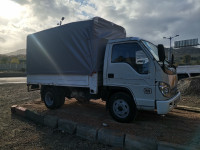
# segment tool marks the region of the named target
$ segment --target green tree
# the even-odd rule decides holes
[[[189,64],[191,60],[191,56],[189,55],[185,55],[183,58],[183,62],[187,64]]]
[[[8,64],[9,62],[9,58],[6,56],[2,56],[0,59],[0,63],[3,64]]]
[[[19,64],[19,59],[14,57],[13,57],[10,62],[12,64]]]
[[[197,65],[200,65],[200,57],[197,61]]]

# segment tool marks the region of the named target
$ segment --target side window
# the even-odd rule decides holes
[[[138,73],[143,74],[148,74],[149,62],[149,60],[145,53],[143,51],[139,44],[135,43],[125,43],[121,44],[117,44],[113,46],[112,51],[112,55],[111,62],[114,63],[127,63],[137,71]]]

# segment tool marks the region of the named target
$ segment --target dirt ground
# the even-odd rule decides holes
[[[34,149],[41,150],[51,150],[49,149],[58,150],[95,150],[93,149],[102,150],[110,150],[114,149],[114,148],[85,140],[72,135],[62,133],[59,131],[53,130],[49,128],[42,126],[37,125],[20,117],[14,116],[11,115],[10,107],[15,104],[19,104],[18,105],[31,102],[35,99],[38,99],[40,96],[38,91],[28,93],[26,88],[26,84],[8,84],[4,85],[0,85],[0,150],[25,150],[23,149],[30,150]]]
[[[89,124],[92,126],[102,127],[102,123],[108,124],[108,128],[132,134],[146,138],[153,138],[162,141],[170,142],[185,145],[190,145],[200,150],[200,113],[197,113],[175,109],[164,117],[157,115],[156,112],[149,112],[143,111],[139,112],[137,119],[133,122],[128,124],[124,123],[124,124],[116,122],[111,118],[108,112],[105,108],[105,103],[100,100],[96,101],[91,101],[88,103],[80,103],[73,99],[70,100],[66,99],[64,106],[58,110],[48,110],[40,100],[39,91],[30,92],[28,93],[26,89],[26,84],[7,84],[5,85],[0,85],[0,149],[77,149],[94,149],[101,150],[114,149],[114,148],[100,144],[91,142],[71,135],[61,133],[60,131],[50,129],[46,127],[40,126],[16,116],[12,116],[10,110],[10,106],[17,104],[39,112],[45,114],[58,115],[62,118],[65,118],[85,124]],[[198,86],[194,86],[199,82],[199,79],[194,79],[195,81],[188,79],[183,81],[179,81],[179,89],[183,94],[182,98],[179,104],[187,106],[200,107],[200,94],[198,92]]]
[[[198,113],[191,112],[180,110],[175,109],[164,117],[156,114],[156,112],[140,111],[138,115],[136,120],[131,123],[119,123],[113,120],[105,109],[105,103],[100,100],[92,100],[88,103],[81,103],[73,99],[69,99],[71,100],[66,99],[65,104],[62,108],[55,110],[48,110],[40,99],[37,99],[31,102],[33,103],[29,103],[22,105],[22,106],[34,111],[36,111],[42,114],[53,115],[58,116],[61,118],[71,120],[80,123],[85,124],[96,127],[101,128],[103,127],[102,124],[105,123],[109,126],[105,128],[115,130],[121,132],[127,133],[146,138],[149,138],[172,143],[190,145],[192,140],[195,138],[195,133],[199,131],[200,125],[200,114]],[[196,145],[198,144],[200,149],[200,140]]]

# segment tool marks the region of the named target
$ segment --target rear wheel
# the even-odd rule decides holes
[[[124,93],[119,92],[121,93],[116,93],[113,95],[111,97],[109,101],[109,111],[111,115],[116,121],[121,122],[130,122],[136,118],[137,112],[136,106],[133,99],[132,99],[128,94]]]
[[[50,109],[53,109],[61,107],[64,103],[65,101],[65,97],[64,92],[61,88],[55,87],[44,87],[46,88],[42,88],[41,94],[41,98],[44,102],[46,107]]]

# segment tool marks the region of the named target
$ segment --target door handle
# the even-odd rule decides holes
[[[114,74],[113,73],[109,73],[111,74],[108,74],[108,78],[114,78]]]

